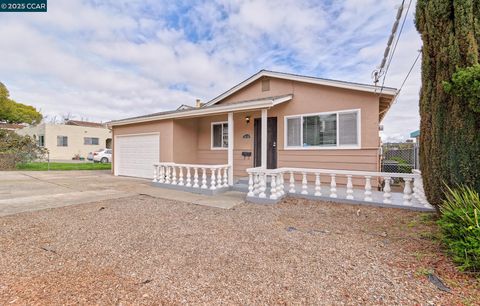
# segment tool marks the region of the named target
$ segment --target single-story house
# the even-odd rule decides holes
[[[294,167],[368,171],[380,171],[380,149],[379,126],[397,94],[397,89],[385,87],[381,90],[377,86],[262,70],[206,103],[197,103],[196,107],[182,106],[176,110],[113,121],[108,124],[112,127],[114,143],[113,174],[118,175],[148,178],[154,177],[153,164],[160,162],[199,165],[229,165],[228,182],[231,186],[236,180],[247,176],[246,168],[261,167],[272,169],[279,167]]]
[[[24,127],[16,132],[21,135],[29,135],[37,141],[38,145],[47,148],[49,152],[49,158],[52,160],[72,160],[75,156],[87,158],[88,153],[111,147],[112,143],[112,133],[105,124],[92,122],[72,120],[68,120],[64,124],[46,123]]]

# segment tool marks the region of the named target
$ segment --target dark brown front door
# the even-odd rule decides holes
[[[269,117],[267,120],[267,169],[273,169],[277,168],[277,117]],[[254,167],[261,167],[261,124],[261,118],[255,118],[254,123]]]

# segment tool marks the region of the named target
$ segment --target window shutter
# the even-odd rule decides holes
[[[339,113],[339,145],[358,145],[358,126],[357,122],[358,118],[358,112],[353,112],[349,113]]]

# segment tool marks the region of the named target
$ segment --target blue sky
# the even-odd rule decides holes
[[[103,121],[173,109],[182,104],[194,104],[196,97],[206,101],[260,70],[267,69],[371,84],[371,73],[380,62],[400,0],[351,0],[325,1],[293,0],[274,0],[150,1],[113,1],[48,0],[48,13],[2,13],[0,56],[0,80],[7,85],[14,100],[36,106],[50,119],[69,113],[80,119]],[[420,86],[419,62],[397,101],[383,122],[385,139],[402,139],[419,126],[418,93]],[[413,3],[386,81],[387,86],[399,87],[422,44],[413,24]]]

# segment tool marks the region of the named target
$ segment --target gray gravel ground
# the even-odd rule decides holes
[[[436,304],[445,296],[423,278],[417,276],[405,261],[412,256],[411,250],[403,246],[412,243],[412,234],[406,224],[418,213],[401,210],[322,203],[303,200],[288,200],[277,206],[242,204],[231,210],[218,209],[142,196],[132,197],[21,214],[0,218],[0,304],[184,304],[337,304]]]

